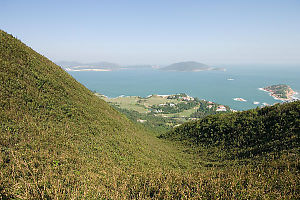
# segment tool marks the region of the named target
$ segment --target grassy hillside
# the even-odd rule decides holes
[[[272,152],[273,153],[279,153],[284,150],[295,149],[299,149],[300,119],[300,100],[292,103],[280,104],[260,109],[259,108],[246,111],[228,114],[212,115],[198,121],[186,123],[183,125],[161,136],[162,137],[176,139],[174,140],[186,141],[193,144],[210,148],[217,147],[228,153],[231,158],[250,158],[257,155],[261,155]]]
[[[174,156],[174,150],[172,146],[164,144],[156,138],[139,130],[127,119],[75,80],[58,66],[1,30],[0,35],[0,118],[1,126],[0,133],[0,194],[5,195],[11,195],[22,198],[56,196],[60,198],[75,196],[79,197],[99,191],[103,196],[116,195],[124,188],[116,188],[119,181],[129,179],[136,169],[140,169],[140,174],[146,169],[150,171],[157,168],[184,167],[178,155]]]
[[[300,179],[299,168],[300,154],[300,100],[292,103],[279,104],[269,107],[228,114],[211,115],[200,120],[192,122],[188,122],[168,132],[160,135],[160,137],[186,145],[185,152],[189,152],[195,156],[195,160],[199,161],[198,165],[210,167],[218,172],[222,172],[222,177],[218,177],[221,182],[222,187],[221,191],[226,193],[230,191],[236,193],[229,198],[240,199],[300,199]],[[238,184],[234,186],[230,185],[234,182]],[[220,192],[219,188],[216,189]]]
[[[198,153],[193,152],[194,147],[186,146],[178,142],[159,139],[142,129],[137,128],[133,123],[72,78],[69,74],[53,63],[4,31],[0,31],[0,185],[0,199],[297,199],[299,195],[299,157],[297,152],[288,151],[275,157],[265,156],[267,160],[245,165],[237,165],[223,161],[203,160]],[[208,158],[213,149],[203,151]],[[214,165],[220,161],[220,165]]]

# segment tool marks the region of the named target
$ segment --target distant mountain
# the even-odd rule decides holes
[[[56,63],[56,64],[64,68],[67,67],[69,67],[82,65],[84,64],[79,62],[73,61],[59,61],[54,63]]]
[[[155,65],[143,64],[141,65],[129,65],[124,68],[131,69],[153,69],[158,67]]]
[[[186,61],[188,62],[183,62],[175,63],[163,68],[159,68],[162,70],[169,71],[183,71],[181,72],[187,71],[191,71],[195,72],[200,71],[217,70],[226,70],[223,68],[217,68],[209,66],[205,64],[192,61]]]
[[[102,62],[86,63],[82,63],[74,61],[62,61],[55,63],[66,69],[69,69],[70,71],[77,70],[82,70],[82,71],[90,69],[103,69],[112,70],[116,70],[121,68],[122,67],[115,63],[106,62]]]
[[[68,71],[107,71],[118,70],[122,69],[123,70],[128,69],[132,70],[143,69],[155,69],[160,68],[156,65],[145,64],[137,65],[122,65],[122,66],[118,64],[109,62],[99,62],[87,63],[83,63],[75,61],[60,61],[55,63]]]

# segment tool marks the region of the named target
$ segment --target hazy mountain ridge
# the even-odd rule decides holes
[[[158,65],[142,64],[138,65],[122,65],[110,62],[100,62],[88,63],[84,63],[73,61],[61,61],[55,63],[59,65],[66,69],[75,70],[93,69],[101,69],[114,70],[118,70],[123,69],[121,70],[132,69],[157,69],[167,71],[183,71],[181,72],[188,71],[196,72],[199,71],[206,71],[213,70],[220,71],[224,71],[227,69],[223,68],[213,67],[205,64],[192,61],[175,63],[164,67],[162,67]]]
[[[74,61],[60,61],[55,63],[61,66],[66,69],[68,68],[71,69],[104,69],[117,70],[121,68],[122,67],[118,64],[109,62],[102,62],[86,63],[82,63]]]
[[[160,68],[156,65],[145,64],[127,65],[122,65],[111,62],[98,62],[88,63],[84,63],[73,61],[60,61],[55,63],[65,69],[76,70],[83,70],[84,72],[84,69],[98,69],[117,70],[125,70],[127,69],[132,70],[155,69]]]
[[[218,68],[206,65],[206,64],[196,62],[192,61],[186,61],[188,62],[183,62],[175,63],[165,67],[160,68],[160,70],[171,71],[176,71],[189,72],[187,71],[194,72],[201,71],[216,70],[220,70],[224,71],[226,69],[222,68]]]

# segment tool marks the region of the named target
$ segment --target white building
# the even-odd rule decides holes
[[[213,106],[212,105],[208,105],[207,108],[211,109]]]
[[[216,110],[217,112],[222,111],[227,111],[225,106],[221,105],[219,106],[218,106]]]

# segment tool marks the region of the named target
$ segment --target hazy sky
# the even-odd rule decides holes
[[[300,0],[202,0],[71,0],[0,0],[0,29],[12,34],[40,53],[55,61],[74,61],[87,62],[106,61],[124,64],[169,64],[174,62],[191,60],[211,64],[246,63],[300,63]]]

